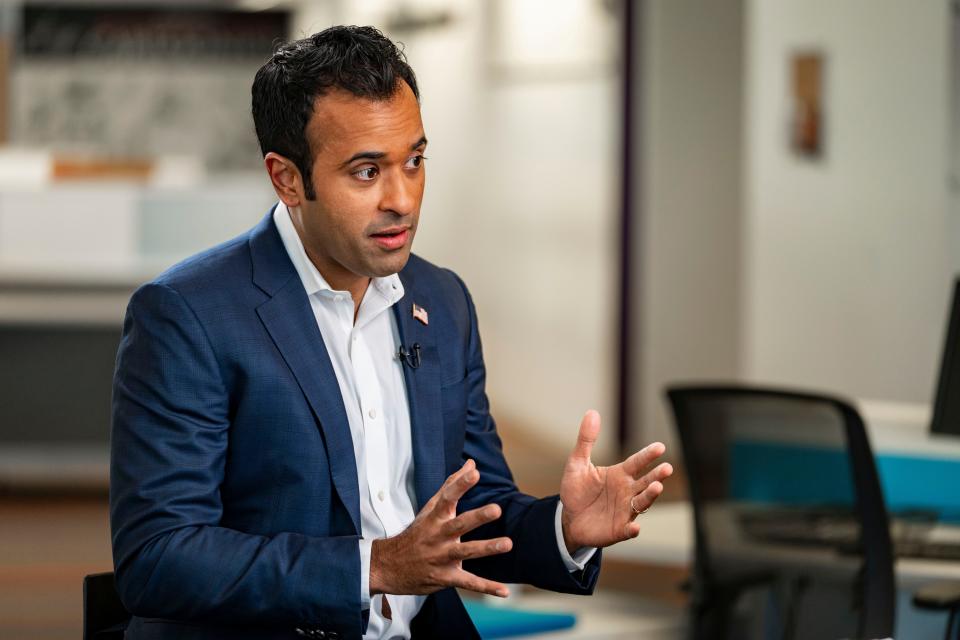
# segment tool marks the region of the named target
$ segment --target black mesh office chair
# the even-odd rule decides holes
[[[124,636],[124,631],[131,617],[123,605],[116,589],[114,576],[112,572],[86,575],[83,582],[83,640],[122,640]]]
[[[881,487],[863,422],[851,404],[831,397],[760,388],[675,386],[667,390],[681,442],[695,520],[695,565],[693,574],[690,636],[696,640],[757,637],[808,638],[885,638],[893,635],[895,598],[892,545]],[[762,604],[760,616],[742,616],[739,608],[750,594]]]

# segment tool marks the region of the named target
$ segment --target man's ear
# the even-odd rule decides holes
[[[287,207],[298,207],[305,198],[303,181],[300,171],[291,160],[274,152],[268,152],[264,159],[265,167],[278,197]]]

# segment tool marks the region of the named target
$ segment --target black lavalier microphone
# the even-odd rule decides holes
[[[419,368],[421,360],[420,359],[420,347],[419,343],[414,343],[412,346],[412,353],[407,351],[402,345],[398,348],[397,358],[408,366],[413,369]]]

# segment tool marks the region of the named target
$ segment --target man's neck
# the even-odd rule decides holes
[[[324,260],[312,250],[304,232],[299,210],[295,208],[288,208],[289,217],[299,238],[308,259],[314,266],[329,286],[335,291],[349,291],[354,303],[354,313],[353,318],[355,323],[358,315],[360,304],[371,281],[371,277],[361,276],[353,273],[334,262]]]
[[[353,319],[356,323],[360,305],[367,289],[371,282],[371,278],[350,273],[339,273],[313,256],[307,248],[307,256],[330,287],[337,291],[348,291],[354,303]]]

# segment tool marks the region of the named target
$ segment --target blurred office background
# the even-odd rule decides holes
[[[105,503],[110,371],[126,301],[132,289],[183,257],[243,232],[259,220],[276,200],[261,165],[249,113],[249,83],[276,40],[305,36],[333,24],[373,24],[403,44],[420,83],[428,146],[428,181],[415,252],[458,272],[470,286],[479,311],[492,405],[521,487],[535,494],[552,493],[584,410],[597,407],[605,419],[596,459],[605,463],[655,438],[668,443],[672,461],[681,463],[662,392],[665,384],[687,380],[741,381],[820,389],[856,399],[869,419],[925,430],[937,374],[953,278],[960,268],[960,30],[951,0],[730,0],[723,2],[684,0],[632,0],[240,0],[236,2],[0,2],[0,507],[0,637],[76,638],[80,617],[80,576],[111,567]],[[639,596],[660,611],[648,637],[672,637],[684,597],[676,587],[687,569],[646,563],[628,556],[610,559],[603,586],[614,619],[633,625]],[[682,472],[664,499],[684,499]]]

